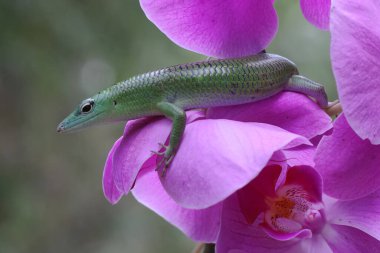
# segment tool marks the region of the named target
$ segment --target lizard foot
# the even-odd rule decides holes
[[[174,152],[172,148],[171,148],[169,144],[168,146],[161,143],[158,143],[162,150],[164,151],[150,151],[158,156],[159,156],[159,161],[157,165],[156,170],[157,171],[161,170],[161,176],[164,177],[168,168],[174,157]]]

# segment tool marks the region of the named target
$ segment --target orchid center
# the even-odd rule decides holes
[[[273,230],[282,233],[290,233],[298,231],[305,228],[310,229],[314,232],[320,231],[325,222],[323,211],[323,204],[319,202],[320,203],[311,202],[312,198],[302,186],[298,185],[283,185],[276,192],[276,197],[272,198],[268,197],[264,200],[268,208],[265,213],[264,219],[264,223],[269,226]]]

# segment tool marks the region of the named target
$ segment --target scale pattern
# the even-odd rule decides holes
[[[184,109],[201,108],[219,106],[240,104],[257,101],[273,95],[283,90],[292,75],[298,74],[296,66],[286,58],[276,55],[263,53],[255,56],[237,59],[211,60],[178,65],[151,72],[136,76],[123,82],[121,82],[98,94],[97,99],[111,99],[118,107],[119,112],[135,112],[133,118],[158,114],[156,103],[164,101],[173,103]]]

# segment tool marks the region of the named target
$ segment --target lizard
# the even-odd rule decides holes
[[[163,152],[153,152],[163,158],[157,168],[164,166],[163,170],[167,169],[180,145],[181,139],[185,129],[186,119],[186,110],[192,109],[243,104],[259,101],[270,97],[282,91],[292,91],[304,94],[313,98],[323,108],[328,107],[328,101],[324,86],[300,75],[295,64],[282,56],[264,52],[253,56],[233,59],[211,59],[168,67],[138,75],[114,85],[81,102],[78,107],[57,126],[57,132],[68,132],[99,123],[119,121],[126,121],[150,116],[163,115],[173,121],[168,145],[160,144],[163,148]]]

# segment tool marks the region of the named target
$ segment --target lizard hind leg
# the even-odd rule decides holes
[[[326,92],[324,88],[324,86],[305,77],[298,75],[293,75],[289,80],[284,90],[292,91],[304,94],[311,97],[315,99],[319,105],[323,108],[326,108],[328,105],[328,100]]]

